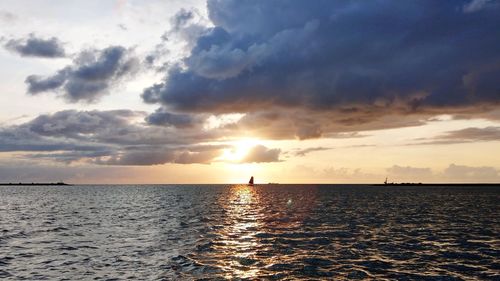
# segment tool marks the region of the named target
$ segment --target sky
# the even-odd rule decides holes
[[[64,181],[71,183],[242,183],[255,176],[255,183],[379,183],[385,180],[400,182],[500,182],[500,0],[407,1],[317,0],[206,0],[139,0],[36,1],[2,0],[0,7],[0,182]]]

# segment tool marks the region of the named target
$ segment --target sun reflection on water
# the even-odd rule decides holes
[[[283,275],[290,273],[286,268],[291,266],[297,260],[310,258],[314,255],[303,256],[317,241],[304,234],[304,225],[316,205],[316,188],[312,186],[300,193],[282,192],[278,198],[269,189],[278,187],[263,186],[231,185],[221,193],[217,200],[218,217],[211,225],[209,232],[203,234],[202,239],[198,241],[198,251],[193,257],[197,263],[204,266],[204,270],[214,270],[209,274],[231,280],[236,279],[259,280],[266,276],[273,275],[275,271],[279,269]]]
[[[254,267],[252,268],[247,267],[256,262],[255,257],[258,245],[255,236],[257,232],[260,228],[262,223],[260,221],[261,216],[259,212],[260,208],[259,197],[254,187],[243,185],[236,185],[231,188],[227,207],[228,223],[226,227],[220,231],[223,237],[224,251],[234,256],[228,263],[224,265],[227,273],[226,277],[231,278],[237,277],[240,278],[249,278],[258,276],[259,269]]]

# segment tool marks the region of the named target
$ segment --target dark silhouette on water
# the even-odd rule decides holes
[[[0,185],[15,186],[30,186],[34,185],[39,186],[68,186],[72,184],[68,184],[61,181],[62,182],[50,183],[34,183],[36,182],[28,183],[21,183],[23,182],[15,183],[0,183]]]
[[[500,183],[425,183],[417,182],[419,183],[408,182],[404,183],[388,182],[388,177],[386,177],[385,181],[381,184],[374,184],[374,186],[500,186]]]
[[[248,184],[249,186],[253,186],[254,184],[254,178],[252,175],[251,177]]]

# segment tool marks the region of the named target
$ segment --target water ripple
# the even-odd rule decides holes
[[[0,278],[8,280],[121,280],[125,279],[140,280],[340,280],[500,280],[500,220],[499,213],[500,187],[388,187],[297,185],[258,186],[254,187],[232,185],[113,186],[21,187],[0,186]]]

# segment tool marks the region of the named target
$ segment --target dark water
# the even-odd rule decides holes
[[[500,187],[395,187],[288,185],[245,187],[217,185],[169,186],[136,186],[0,187],[0,278],[16,280],[106,280],[141,279],[188,280],[237,279],[260,280],[326,280],[359,279],[384,280],[500,280]]]

